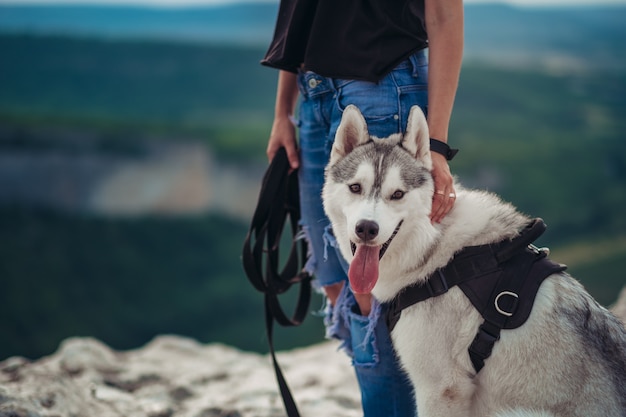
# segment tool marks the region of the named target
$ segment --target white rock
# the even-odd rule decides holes
[[[142,348],[123,352],[114,351],[99,341],[91,338],[72,338],[63,342],[56,353],[33,362],[18,356],[0,362],[0,417],[56,417],[61,416],[96,417],[281,417],[285,414],[269,356],[246,352],[218,344],[203,345],[191,339],[175,336],[159,336]],[[280,352],[277,356],[303,417],[356,417],[362,415],[359,391],[349,359],[344,353],[337,350],[337,342],[328,342],[288,352]],[[623,290],[612,310],[622,321],[626,322],[626,290]]]
[[[142,348],[118,353],[93,338],[72,338],[63,342],[56,353],[34,362],[21,358],[10,358],[0,364],[0,417],[50,417],[64,415],[114,417],[273,417],[285,415],[269,356],[246,352],[218,344],[203,345],[191,339],[175,336],[159,336]],[[291,387],[303,417],[311,416],[348,417],[361,415],[358,389],[350,361],[333,341],[322,344],[279,354],[287,380]]]

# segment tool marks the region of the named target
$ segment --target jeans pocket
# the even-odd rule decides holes
[[[377,83],[362,81],[353,81],[341,86],[338,91],[337,100],[337,106],[341,114],[349,104],[358,107],[366,122],[369,134],[381,138],[386,138],[392,134],[400,132],[401,125],[400,91],[395,82],[390,74]]]
[[[354,105],[358,107],[360,111],[368,122],[373,122],[390,117],[397,113],[398,107],[398,94],[397,89],[390,78],[386,77],[378,83],[374,83],[365,81],[352,81],[343,85],[338,89],[337,100],[337,106],[342,113],[348,105]]]

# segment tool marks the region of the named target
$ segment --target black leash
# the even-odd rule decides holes
[[[258,201],[248,233],[245,239],[242,256],[244,270],[249,280],[256,289],[264,294],[264,302],[267,337],[274,368],[282,398],[288,417],[301,417],[289,388],[276,359],[273,341],[273,325],[274,321],[283,326],[296,326],[301,324],[305,317],[309,306],[311,293],[311,276],[303,270],[307,252],[306,240],[296,240],[300,211],[297,172],[289,172],[289,164],[285,149],[281,147],[273,159],[264,176]],[[292,316],[288,316],[284,311],[279,300],[279,295],[285,293],[293,284],[300,284],[298,299]],[[287,223],[291,228],[292,240],[289,254],[282,268],[280,255],[281,237]]]

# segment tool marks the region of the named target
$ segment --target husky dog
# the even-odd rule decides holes
[[[503,330],[483,368],[476,372],[467,351],[484,319],[457,285],[441,295],[419,302],[403,310],[391,334],[394,347],[413,384],[420,417],[556,416],[561,417],[626,417],[626,332],[621,322],[593,300],[580,284],[566,273],[558,272],[542,281],[529,317],[523,325],[511,330]],[[322,200],[343,256],[350,262],[349,279],[354,293],[371,293],[382,303],[390,302],[406,288],[426,281],[431,274],[445,266],[465,247],[512,240],[531,220],[491,193],[465,189],[456,183],[457,197],[454,207],[440,224],[432,224],[429,218],[434,190],[427,123],[418,106],[411,110],[406,133],[383,139],[369,136],[365,120],[355,105],[345,108],[326,169]]]

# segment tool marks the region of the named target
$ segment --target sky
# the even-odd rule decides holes
[[[128,5],[147,5],[156,6],[175,7],[195,5],[209,5],[233,3],[244,1],[244,0],[0,0],[0,4],[69,4],[105,4]],[[513,4],[521,6],[531,6],[580,5],[603,4],[626,5],[626,0],[464,0],[466,4],[473,3],[483,3],[487,2],[496,3],[504,3]],[[279,0],[246,0],[245,1],[264,2],[276,2]]]

